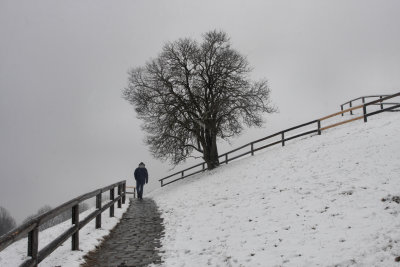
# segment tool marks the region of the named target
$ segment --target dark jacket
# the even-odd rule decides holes
[[[135,180],[142,184],[147,183],[148,181],[148,173],[146,168],[144,167],[137,167],[134,173]]]

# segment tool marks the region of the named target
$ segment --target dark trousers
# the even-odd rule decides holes
[[[141,181],[136,181],[136,189],[138,196],[138,198],[142,198],[143,196],[143,191],[144,183],[139,182]]]

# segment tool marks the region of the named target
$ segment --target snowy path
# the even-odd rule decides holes
[[[165,226],[165,236],[162,240],[165,266],[400,266],[394,259],[400,256],[400,206],[395,196],[400,196],[400,125],[398,112],[370,118],[368,123],[358,122],[326,131],[321,135],[288,142],[285,147],[275,147],[251,157],[234,162],[204,174],[191,177],[153,192],[152,195],[160,207]]]
[[[116,226],[97,249],[85,256],[86,264],[81,265],[84,267],[114,267],[121,266],[145,266],[152,263],[161,263],[161,258],[158,254],[158,249],[160,246],[160,239],[163,232],[162,220],[157,207],[154,201],[145,197],[144,200],[132,199],[128,209],[121,219],[120,223]]]

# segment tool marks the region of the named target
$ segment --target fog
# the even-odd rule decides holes
[[[150,175],[150,184],[145,187],[145,193],[159,187],[158,179],[166,175],[173,167],[152,157],[143,141],[145,135],[141,129],[133,108],[121,96],[121,91],[127,84],[127,72],[131,67],[140,66],[160,52],[164,43],[183,37],[192,37],[200,40],[202,33],[218,28],[227,32],[235,48],[247,57],[253,69],[252,79],[268,78],[272,94],[272,101],[279,109],[279,113],[266,116],[265,128],[248,130],[230,143],[221,142],[220,152],[279,130],[338,111],[340,104],[352,98],[370,94],[391,93],[400,91],[400,1],[280,1],[189,1],[185,0],[161,1],[66,1],[42,0],[30,1],[0,0],[0,205],[8,209],[19,222],[45,204],[55,206],[83,193],[127,178],[129,186],[133,184],[132,173],[140,161],[145,162]]]

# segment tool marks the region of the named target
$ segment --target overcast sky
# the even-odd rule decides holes
[[[361,95],[400,92],[400,0],[355,1],[348,0],[282,1],[224,1],[152,0],[134,1],[72,1],[38,0],[32,1],[0,0],[0,205],[8,209],[19,222],[45,204],[57,205],[83,193],[127,178],[129,185],[133,183],[132,172],[140,161],[144,161],[149,170],[151,183],[144,191],[160,186],[156,180],[166,175],[171,166],[152,158],[143,142],[144,137],[132,106],[121,98],[121,91],[127,84],[127,72],[129,68],[141,65],[159,53],[164,43],[183,37],[201,38],[201,33],[220,28],[228,33],[234,47],[247,57],[254,70],[252,75],[254,79],[268,78],[272,92],[272,100],[281,112],[266,117],[266,128],[247,131],[231,144],[239,145],[279,130],[335,112],[343,102]],[[224,143],[219,152],[225,152],[229,147]]]

